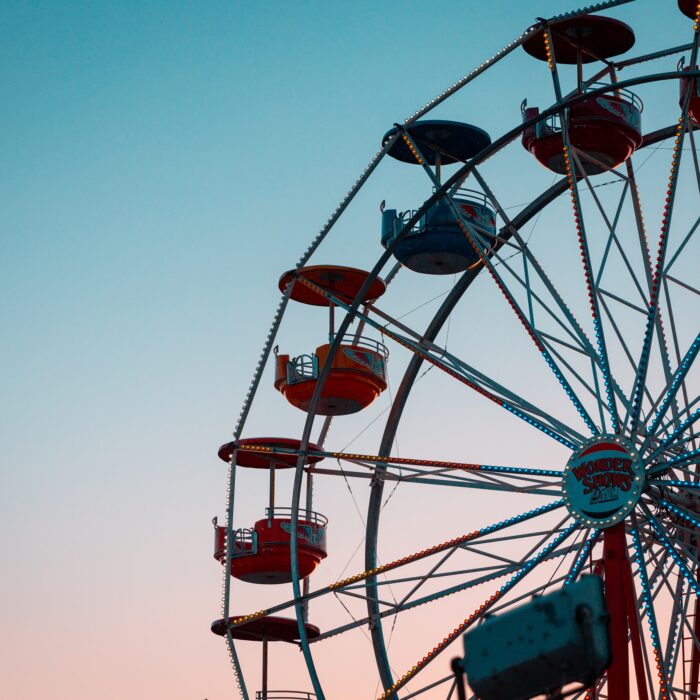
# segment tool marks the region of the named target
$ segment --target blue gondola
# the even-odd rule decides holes
[[[479,263],[479,257],[456,218],[455,213],[447,200],[443,199],[432,205],[418,223],[399,244],[394,252],[396,259],[409,269],[423,274],[451,274],[462,272]],[[482,245],[488,249],[496,232],[495,212],[489,207],[485,198],[477,192],[470,192],[468,197],[453,197],[454,204],[460,208],[468,229],[480,236]],[[381,244],[387,248],[415,212],[398,212],[394,209],[386,209],[382,214]]]
[[[461,212],[462,222],[446,197],[433,203],[409,233],[403,238],[394,251],[397,260],[412,271],[425,274],[454,274],[479,264],[480,258],[464,229],[479,237],[482,248],[490,249],[496,230],[495,214],[484,195],[475,191],[460,189],[451,199]],[[402,162],[435,167],[435,181],[440,182],[442,165],[467,161],[491,143],[489,135],[477,127],[464,123],[440,120],[424,120],[405,127],[405,136],[399,136],[388,151],[388,155]],[[412,211],[399,212],[395,209],[387,209],[382,212],[381,243],[386,249],[416,212]],[[399,127],[395,127],[384,135],[383,144],[396,135]],[[413,144],[418,148],[414,153]],[[420,152],[420,160],[415,156]]]

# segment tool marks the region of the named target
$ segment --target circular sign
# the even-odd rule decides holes
[[[638,501],[644,486],[644,470],[638,459],[637,453],[625,439],[616,436],[597,436],[583,444],[570,458],[564,470],[562,487],[566,504],[572,516],[585,525],[601,528],[606,528],[623,520],[631,511]]]

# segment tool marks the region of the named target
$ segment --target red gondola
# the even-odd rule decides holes
[[[211,625],[211,630],[214,634],[225,637],[229,631],[233,639],[260,643],[262,647],[262,690],[256,693],[256,700],[313,700],[317,697],[312,693],[304,691],[276,690],[268,690],[269,665],[268,660],[268,646],[270,642],[282,642],[294,644],[300,641],[299,626],[296,619],[276,616],[265,616],[258,613],[215,620]],[[318,627],[308,622],[303,622],[303,628],[307,639],[313,640],[319,637],[320,631]]]
[[[700,10],[697,0],[678,0],[678,5],[681,12],[691,19],[698,19],[698,17]]]
[[[246,582],[264,584],[274,584],[287,583],[292,580],[290,550],[291,528],[291,508],[267,508],[267,517],[256,522],[252,529],[240,528],[233,531],[233,543],[231,557],[231,575]],[[312,511],[300,511],[300,518],[297,525],[299,578],[303,579],[310,575],[327,555],[326,544],[327,518]],[[218,525],[215,520],[215,546],[214,557],[224,565],[226,558],[226,528]]]
[[[580,166],[576,164],[577,171],[583,170],[588,175],[598,174],[622,164],[642,144],[641,123],[641,103],[636,96],[627,91],[620,91],[625,95],[609,94],[591,96],[571,106],[566,112],[566,123],[571,146],[578,151]],[[559,117],[555,116],[530,126],[523,132],[522,144],[546,167],[559,174],[566,174],[561,123]],[[523,115],[525,121],[537,116],[539,108],[524,108]]]
[[[250,616],[254,618],[231,628],[231,634],[234,639],[249,641],[281,641],[293,643],[299,640],[299,631],[296,619],[274,616],[266,616],[260,617]],[[229,617],[228,621],[221,619],[214,621],[211,625],[211,631],[220,636],[225,636],[230,625],[247,616],[234,617]],[[320,632],[318,627],[307,622],[304,626],[308,639],[314,639],[319,636]]]
[[[237,448],[236,464],[243,467],[258,469],[283,469],[296,467],[301,441],[296,439],[273,437],[256,437],[254,438],[242,438],[235,442],[227,442],[219,448],[218,455],[223,462],[230,463],[233,447]],[[324,457],[312,455],[305,455],[304,464],[313,464],[321,461]],[[308,450],[320,452],[323,448],[313,443],[308,443]]]
[[[616,90],[612,84],[607,91],[582,97],[563,110],[562,116],[556,115],[528,126],[523,133],[522,143],[545,167],[559,174],[567,173],[564,153],[563,126],[565,126],[574,155],[572,166],[580,174],[594,175],[616,167],[622,163],[642,144],[641,121],[642,104],[637,96],[626,90]],[[533,56],[551,64],[576,64],[578,68],[578,84],[576,93],[580,96],[589,91],[597,91],[603,85],[596,83],[583,83],[581,70],[583,64],[617,55],[631,48],[635,40],[634,33],[628,25],[614,19],[597,15],[583,15],[551,24],[551,43],[546,43],[544,31],[537,32],[523,44],[524,49]],[[539,107],[526,108],[523,103],[524,122],[539,116]]]

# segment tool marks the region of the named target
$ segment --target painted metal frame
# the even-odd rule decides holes
[[[324,696],[311,651],[311,645],[304,626],[309,600],[330,591],[333,586],[311,593],[305,580],[303,594],[300,585],[297,555],[298,544],[297,527],[301,506],[302,491],[305,477],[307,481],[307,509],[312,508],[310,500],[312,473],[332,473],[331,470],[304,467],[318,402],[334,356],[351,323],[359,318],[362,324],[372,323],[372,313],[380,312],[385,320],[396,321],[383,312],[372,308],[366,313],[360,312],[361,301],[365,291],[391,258],[393,252],[428,208],[441,197],[446,197],[453,204],[456,220],[461,223],[464,233],[480,254],[483,263],[499,285],[555,375],[573,402],[584,421],[594,433],[599,429],[578,400],[571,385],[558,365],[562,362],[571,376],[574,370],[555,349],[553,343],[567,344],[554,336],[547,337],[536,329],[534,321],[534,309],[536,303],[547,309],[546,304],[533,293],[529,285],[529,277],[533,272],[548,283],[546,274],[520,237],[518,230],[567,189],[572,192],[576,216],[581,222],[581,236],[584,271],[593,291],[591,300],[594,319],[602,318],[601,309],[613,320],[603,298],[616,301],[622,301],[600,286],[600,274],[594,282],[594,275],[586,243],[586,236],[578,190],[582,179],[593,190],[587,177],[565,177],[541,195],[511,221],[476,167],[519,136],[526,127],[560,113],[570,105],[593,94],[610,92],[610,86],[587,91],[584,95],[562,95],[554,65],[552,74],[557,102],[535,118],[524,123],[505,134],[463,166],[445,183],[437,182],[428,167],[424,168],[436,187],[435,193],[416,211],[377,262],[354,301],[346,306],[347,313],[332,341],[327,362],[320,372],[303,431],[295,473],[292,504],[291,551],[292,555],[293,601],[261,612],[265,614],[291,606],[295,608],[299,628],[300,644],[316,696],[320,699]],[[381,607],[387,603],[379,598],[379,590],[383,584],[378,578],[377,571],[390,569],[377,566],[377,552],[381,506],[384,482],[399,478],[389,468],[390,451],[405,405],[423,362],[427,360],[439,366],[444,364],[431,354],[429,348],[451,313],[478,273],[478,269],[465,272],[450,292],[417,343],[404,335],[394,334],[394,339],[414,353],[393,402],[377,456],[365,455],[351,456],[349,460],[373,470],[368,512],[365,554],[365,573],[355,578],[361,582],[354,586],[347,582],[334,588],[342,594],[362,597],[367,603],[368,617],[357,624],[369,623],[379,675],[385,689],[384,699],[397,697],[397,692],[406,682],[403,678],[396,682],[392,677],[381,620],[389,614],[396,614],[415,605],[435,600],[435,593],[420,599],[409,600],[428,577],[458,575],[465,572],[439,572],[438,570],[455,550],[455,545],[439,550],[448,552],[425,576],[414,577],[416,583],[409,595],[390,612]],[[696,435],[691,436],[695,449],[665,461],[654,461],[676,446],[678,440],[700,415],[700,408],[690,413],[692,405],[688,400],[685,378],[700,348],[700,334],[685,355],[681,354],[674,322],[671,317],[672,336],[676,352],[677,368],[673,374],[665,347],[661,348],[662,356],[666,351],[665,368],[668,389],[654,403],[656,412],[643,441],[642,449],[649,449],[647,460],[651,486],[666,484],[682,484],[686,487],[698,487],[697,478],[688,466],[698,455]],[[680,591],[684,585],[700,594],[699,584],[683,559],[690,559],[695,567],[700,568],[700,564],[693,551],[685,547],[682,555],[677,553],[657,517],[642,503],[643,514],[633,519],[632,540],[633,557],[627,558],[628,545],[624,541],[624,531],[617,530],[617,541],[614,545],[611,530],[605,533],[606,548],[614,550],[629,569],[629,587],[624,595],[624,601],[615,605],[624,607],[631,631],[637,622],[635,602],[642,605],[642,618],[646,614],[649,624],[653,648],[657,659],[663,660],[658,642],[658,631],[653,615],[653,599],[664,585],[669,587],[668,574],[647,578],[645,571],[650,557],[655,557],[654,546],[661,545],[662,567],[667,560],[678,569],[677,587]],[[570,325],[572,330],[568,348],[588,354],[591,360],[594,384],[586,388],[597,397],[601,430],[606,431],[604,414],[609,412],[613,427],[619,427],[621,420],[617,410],[617,400],[624,402],[624,393],[616,384],[610,368],[602,325],[596,320],[597,347],[594,348],[552,284],[547,287],[560,312]],[[558,547],[577,529],[575,525],[564,527],[563,521],[554,533],[545,533],[538,543],[539,553],[531,558],[508,564],[513,575],[509,582],[477,611],[480,616],[488,609],[512,605],[514,601],[497,604],[501,596],[523,578],[536,564],[553,557],[564,557],[573,553],[574,557],[568,573],[555,580],[571,583],[586,564],[599,537],[599,533],[585,532],[581,543],[576,546]],[[661,281],[666,285],[665,273],[675,261],[677,254],[665,265],[665,246],[660,251],[660,261],[653,273],[647,266],[647,289],[652,296],[646,333],[640,358],[636,364],[631,360],[636,373],[632,403],[625,406],[633,435],[637,434],[642,420],[640,412],[649,352],[655,334],[662,343],[661,322],[658,307],[662,294],[666,295],[670,310],[670,298],[667,287],[661,288]],[[452,197],[469,173],[473,175],[484,191],[496,205],[502,218],[506,223],[493,241],[485,241],[483,233],[472,228],[454,205]],[[500,274],[491,261],[491,254],[500,264],[505,262],[498,252],[505,246],[515,245],[523,255],[524,276],[520,281],[527,289],[527,311],[514,305]],[[298,275],[286,289],[276,313],[239,419],[234,430],[234,441],[239,439],[294,284],[305,283]],[[533,26],[490,59],[405,121],[409,124],[425,114],[520,45],[530,34],[543,28],[547,33],[549,24],[559,17]],[[297,265],[297,270],[303,267],[392,145],[393,139],[379,151],[304,254]],[[699,71],[661,73],[618,82],[615,70],[639,61],[688,49],[688,45],[615,64],[610,64],[601,73],[609,72],[615,81],[616,89],[622,90],[635,85],[664,80],[677,80],[682,77],[698,77]],[[444,471],[436,477],[428,475],[423,464],[420,469],[415,468],[411,476],[402,480],[423,484],[460,485],[469,488],[491,488],[498,491],[499,483],[480,482],[474,479],[445,474],[456,467],[443,467]],[[681,112],[681,128],[673,127],[646,135],[643,147],[651,145],[668,137],[670,128],[674,130],[681,147],[687,132],[694,148],[693,127],[688,125],[688,99]],[[227,511],[227,543],[232,542],[236,467],[236,449],[231,457]],[[638,684],[647,682],[652,686],[649,662],[645,657],[646,649],[633,646]],[[242,696],[245,700],[249,697],[242,675],[231,631],[238,623],[233,623],[226,636],[230,654]],[[224,590],[222,611],[226,619],[230,616],[231,584],[229,573],[232,552],[227,548],[224,571]],[[675,517],[700,529],[700,520],[694,519],[692,514],[669,501],[662,502],[662,506]],[[546,488],[547,479],[538,482],[529,475],[530,482],[518,486],[515,480],[499,486],[511,490],[520,489],[534,494]],[[456,358],[452,358],[451,373],[456,377],[459,369],[472,381],[475,376],[467,366]],[[579,156],[569,144],[565,120],[561,120],[565,151],[574,162]],[[634,172],[631,162],[627,166],[626,185],[638,200]],[[634,560],[642,591],[638,598],[631,583],[632,577],[630,559]],[[591,12],[622,4],[631,0],[618,0],[583,9],[577,12]],[[679,646],[669,637],[666,657],[677,659]],[[679,413],[674,403],[678,392],[684,392],[686,411]],[[615,219],[608,221],[609,234],[608,247],[615,243]],[[413,697],[450,679],[446,678],[404,697]],[[697,26],[691,52],[693,66],[698,49]],[[660,692],[667,693],[669,679],[659,675]],[[669,193],[672,204],[677,178],[672,172]],[[625,682],[621,675],[611,677],[610,683],[622,688]],[[638,220],[640,244],[646,244],[641,216]],[[445,589],[444,594],[470,586],[472,582]],[[326,637],[358,625],[347,625],[341,630],[332,630],[318,639]],[[394,138],[410,139],[406,131],[400,129]],[[598,381],[598,371],[602,376],[605,394],[603,399]],[[513,472],[508,476],[513,480],[526,478],[524,474]],[[656,447],[651,444],[652,437],[665,434]],[[533,423],[532,415],[527,411],[519,416]],[[483,531],[494,532],[504,525],[499,523]],[[473,614],[459,628],[464,629],[475,619]],[[569,429],[564,431],[570,440],[579,438]],[[517,415],[523,406],[516,403],[511,411]],[[697,167],[697,154],[693,151],[700,189],[700,171]],[[323,432],[324,438],[330,424],[328,419],[324,424]],[[665,475],[676,477],[684,475],[688,482],[677,478],[669,480]],[[460,547],[467,549],[474,547],[465,540]],[[693,667],[697,669],[700,656],[694,656]],[[668,409],[674,414],[671,420],[665,419]],[[513,270],[506,267],[507,271],[517,278]],[[502,569],[496,569],[497,574],[502,576]],[[556,419],[549,417],[552,427]],[[618,631],[617,636],[619,643],[622,633]],[[451,686],[448,697],[455,691]],[[443,348],[442,357],[448,356]],[[640,289],[643,301],[645,292]],[[428,663],[435,657],[429,655]],[[694,230],[687,235],[689,240]],[[663,477],[664,481],[653,481]],[[573,16],[576,12],[565,15]]]

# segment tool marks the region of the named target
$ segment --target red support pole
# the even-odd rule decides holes
[[[690,670],[690,679],[689,688],[686,688],[689,692],[696,695],[699,693],[700,665],[700,652],[696,643],[700,638],[700,599],[696,598],[694,606],[693,632],[695,639],[691,639],[692,648]],[[696,575],[698,582],[700,582],[700,570]]]
[[[609,700],[630,700],[628,636],[628,620],[625,589],[625,578],[629,575],[627,571],[628,563],[624,522],[604,530],[605,597],[610,619],[611,662],[607,670]]]
[[[633,657],[637,687],[637,697],[641,700],[648,700],[647,686],[644,663],[642,645],[642,637],[637,612],[636,597],[632,575],[632,570],[627,556],[624,562],[624,567],[626,571],[623,577],[625,584],[624,594],[626,602],[626,608],[633,654]]]

